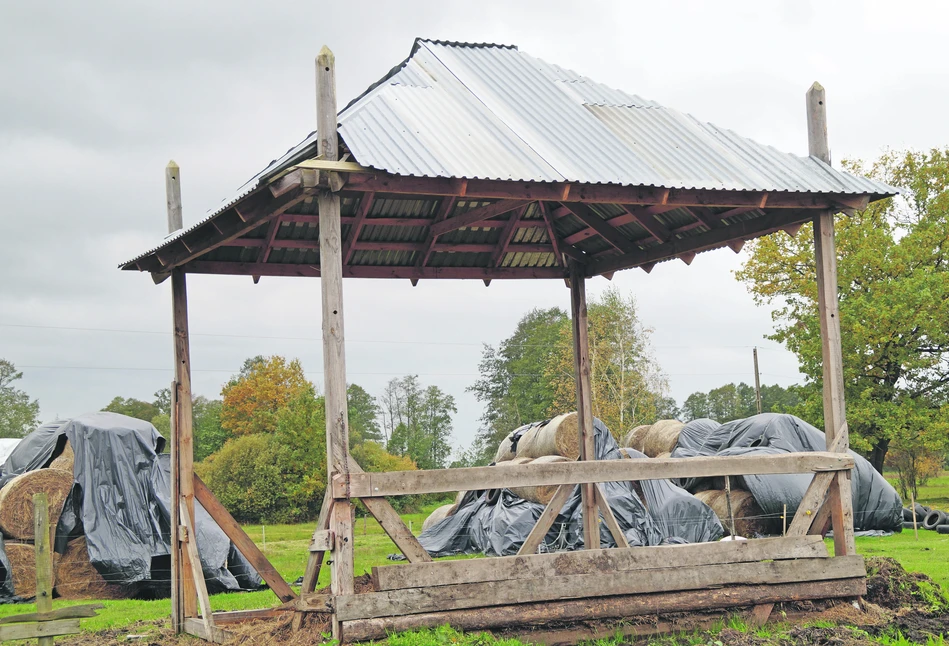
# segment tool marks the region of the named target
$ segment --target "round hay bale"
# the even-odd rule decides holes
[[[642,441],[643,445],[642,452],[651,457],[656,457],[662,453],[670,453],[675,449],[681,429],[684,427],[683,423],[677,420],[662,420],[653,424],[645,435]]]
[[[11,566],[14,589],[15,594],[24,598],[31,598],[35,596],[36,590],[35,545],[28,543],[21,543],[7,542],[4,547]],[[55,578],[59,556],[55,551],[52,555],[53,559],[53,574]]]
[[[654,457],[658,458],[671,458],[671,452],[665,452],[659,454]]]
[[[39,469],[16,476],[0,490],[0,528],[6,536],[21,540],[33,540],[34,511],[32,498],[34,493],[44,492],[48,494],[50,527],[55,527],[57,523],[65,501],[73,485],[72,473],[57,469]]]
[[[99,573],[92,564],[89,557],[86,538],[78,538],[68,543],[65,553],[61,556],[56,572],[56,591],[62,599],[74,600],[83,599],[120,599],[130,597],[131,587],[108,583]]]
[[[526,500],[545,505],[549,503],[557,489],[559,485],[542,485],[538,486],[515,487],[510,489],[514,494]],[[555,463],[572,461],[567,458],[557,455],[551,455],[547,456],[543,456],[527,461],[535,463]]]
[[[446,504],[435,509],[424,521],[422,527],[423,532],[440,521],[452,515],[456,508],[456,504]]]
[[[642,452],[643,448],[643,440],[650,429],[652,425],[641,425],[633,428],[623,439],[622,446],[628,448],[632,448],[638,451]]]
[[[763,516],[763,512],[754,500],[753,496],[747,491],[732,489],[731,494],[732,511],[735,519],[735,529],[738,536],[751,537],[768,533],[768,524]],[[727,535],[731,535],[731,530],[725,490],[707,490],[694,493],[695,497],[710,507],[718,517]]]
[[[502,440],[497,450],[494,460],[495,463],[499,463],[511,460],[515,457],[515,453],[513,450],[513,444],[509,436],[505,436]]]
[[[62,451],[59,456],[52,460],[48,467],[51,469],[56,469],[68,472],[69,474],[73,474],[74,458],[74,453],[69,442],[67,440]]]
[[[517,446],[517,457],[539,458],[546,456],[560,456],[574,461],[579,457],[580,449],[577,412],[572,412],[560,415],[552,419],[544,426],[531,428],[521,436]]]

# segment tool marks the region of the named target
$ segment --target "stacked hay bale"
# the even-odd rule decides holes
[[[516,457],[534,459],[549,456],[560,456],[569,460],[579,459],[580,449],[577,412],[572,412],[558,416],[541,426],[532,427],[522,434],[516,448]]]
[[[769,534],[769,525],[762,510],[755,501],[750,492],[739,489],[732,489],[730,493],[732,513],[735,521],[735,532],[738,536],[747,537]],[[731,522],[728,512],[728,499],[725,490],[705,490],[692,494],[711,508],[718,517],[727,535],[731,535]]]
[[[55,568],[55,590],[62,599],[74,600],[91,599],[121,599],[130,596],[130,589],[126,586],[111,584],[102,577],[92,564],[89,557],[87,541],[83,536],[69,542],[66,551],[58,560],[58,564]]]
[[[676,447],[679,435],[684,424],[677,420],[660,420],[651,425],[643,425],[635,427],[623,438],[622,446],[626,448],[632,448],[645,454],[649,457],[667,457]]]

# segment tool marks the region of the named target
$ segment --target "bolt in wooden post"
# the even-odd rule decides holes
[[[849,449],[848,430],[846,422],[838,296],[838,288],[833,211],[824,211],[814,219],[815,258],[818,287],[818,305],[822,345],[823,379],[823,403],[826,443],[829,448],[835,441],[838,451],[845,452]],[[839,472],[831,486],[827,503],[830,505],[836,555],[855,554],[850,472]],[[825,89],[816,81],[806,94],[809,154],[829,165],[831,161],[827,132],[826,101]]]
[[[46,493],[42,492],[33,494],[34,519],[35,563],[36,587],[36,613],[47,613],[52,611],[53,572],[52,568],[50,527],[48,509],[48,497]],[[41,637],[37,640],[40,646],[53,646],[53,637]]]

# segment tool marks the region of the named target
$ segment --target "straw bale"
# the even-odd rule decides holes
[[[494,460],[495,463],[499,463],[511,460],[515,457],[515,453],[513,449],[513,444],[509,436],[505,436],[502,440],[497,450]]]
[[[731,494],[732,511],[735,518],[735,528],[737,535],[744,537],[752,537],[769,533],[769,527],[761,509],[748,491],[732,489]],[[695,493],[695,497],[711,507],[720,520],[726,535],[730,535],[731,531],[727,505],[726,492],[722,490],[708,490]]]
[[[437,508],[423,521],[422,530],[423,532],[437,523],[453,514],[457,507],[457,503],[443,505]]]
[[[650,429],[652,425],[641,425],[633,428],[623,439],[622,446],[626,448],[632,448],[638,451],[642,452],[643,448],[643,440]]]
[[[56,572],[56,592],[64,599],[74,600],[83,599],[121,599],[131,597],[131,588],[127,586],[108,583],[99,573],[90,561],[86,538],[78,538],[68,543],[66,551],[59,560]]]
[[[545,505],[549,503],[557,489],[559,485],[543,485],[537,486],[515,487],[510,489],[513,493],[523,499],[538,503]],[[529,461],[535,463],[555,463],[572,461],[567,458],[557,455],[552,455],[548,456],[542,456]]]
[[[655,457],[662,453],[669,453],[675,449],[681,429],[684,427],[683,423],[677,420],[662,420],[653,424],[643,439],[643,447],[642,451],[649,457]]]
[[[61,453],[49,464],[48,468],[53,469],[57,469],[65,471],[71,474],[73,473],[74,459],[74,453],[70,444],[67,440]]]
[[[11,566],[14,589],[15,594],[24,598],[31,598],[35,596],[36,590],[35,547],[32,543],[6,542],[4,547]],[[52,553],[54,581],[59,558],[58,554]]]
[[[65,501],[73,485],[72,473],[57,469],[39,469],[16,476],[0,490],[0,528],[6,536],[21,540],[32,540],[34,520],[33,499],[34,493],[44,492],[48,494],[50,527],[55,527],[57,523]]]
[[[521,436],[517,446],[517,457],[539,458],[545,456],[559,456],[575,461],[580,455],[580,447],[577,412],[572,412],[557,416],[551,420],[544,426],[531,428]]]

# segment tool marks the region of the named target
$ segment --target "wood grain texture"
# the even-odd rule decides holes
[[[5,642],[9,640],[17,640],[38,638],[43,641],[39,643],[44,644],[52,643],[52,637],[65,635],[76,634],[80,632],[80,619],[60,619],[45,622],[14,624],[0,626],[0,642]]]
[[[526,555],[535,554],[547,533],[573,492],[574,485],[560,485],[545,508],[537,522],[518,551],[518,555]],[[427,580],[431,581],[440,579],[433,578]]]
[[[577,413],[580,453],[580,461],[595,460],[591,375],[589,349],[588,319],[585,286],[585,272],[580,264],[572,260],[570,267],[571,318],[574,355],[575,381],[577,396]],[[599,520],[595,490],[595,483],[591,482],[580,483],[584,548],[591,549],[600,548]]]

